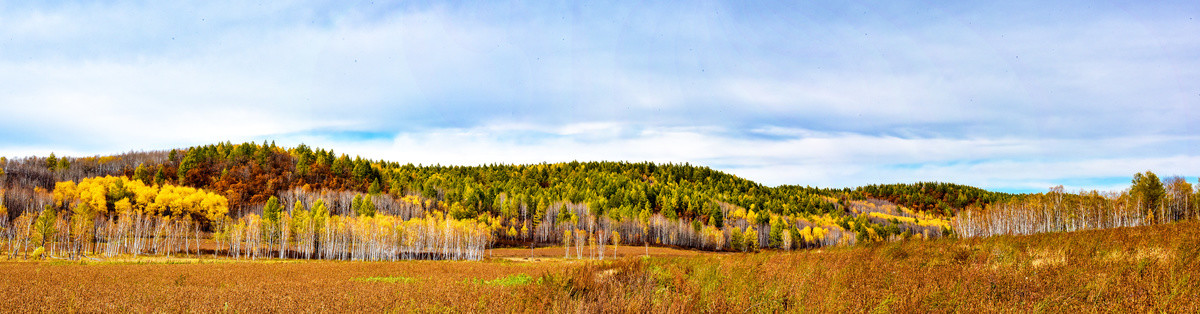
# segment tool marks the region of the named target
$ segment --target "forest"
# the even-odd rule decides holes
[[[577,162],[519,165],[441,166],[366,159],[303,145],[286,149],[267,142],[234,144],[227,142],[167,151],[141,151],[105,156],[0,158],[0,246],[8,258],[87,258],[123,255],[204,255],[251,259],[282,258],[356,260],[441,259],[481,259],[489,248],[564,246],[565,256],[604,258],[606,245],[653,246],[719,251],[791,250],[917,239],[1027,234],[1152,225],[1199,218],[1197,190],[1182,177],[1158,178],[1152,171],[1136,174],[1128,190],[1066,192],[1061,186],[1036,194],[1006,194],[950,183],[890,184],[838,189],[786,185],[773,188],[700,165],[617,162]]]

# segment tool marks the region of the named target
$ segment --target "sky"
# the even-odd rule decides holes
[[[935,5],[905,1],[854,2],[786,1],[577,2],[251,1],[86,1],[0,1],[0,156],[91,155],[188,147],[219,142],[272,141],[285,147],[303,143],[376,160],[449,165],[611,160],[701,164],[771,186],[786,184],[835,187],[928,181],[951,182],[1010,192],[1039,192],[1060,184],[1069,189],[1124,190],[1134,173],[1150,170],[1162,176],[1180,175],[1195,183],[1200,172],[1200,31],[1200,1],[955,1]]]

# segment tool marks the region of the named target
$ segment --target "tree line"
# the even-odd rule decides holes
[[[725,230],[729,209],[738,208],[760,213],[762,217],[840,216],[846,213],[827,197],[797,189],[775,189],[705,167],[669,164],[609,162],[577,162],[533,165],[427,166],[363,159],[303,145],[287,149],[268,143],[233,144],[229,142],[164,152],[142,153],[154,158],[142,158],[136,163],[122,161],[130,154],[108,158],[107,173],[121,174],[147,185],[170,185],[200,188],[218,193],[226,198],[231,217],[239,218],[249,214],[261,215],[261,208],[270,197],[308,193],[326,193],[343,199],[348,195],[371,195],[382,211],[409,217],[439,211],[459,220],[491,217],[501,222],[505,230],[496,234],[508,241],[558,243],[559,227],[554,224],[541,225],[557,216],[551,204],[571,204],[586,212],[575,225],[581,229],[605,229],[609,225],[627,225],[627,235],[678,229],[678,235],[660,237],[663,244],[702,247],[699,234],[705,228]],[[44,203],[36,193],[27,193],[22,209]],[[649,222],[648,217],[663,216],[660,227],[641,228],[632,226]],[[419,210],[396,200],[415,197],[421,205]],[[50,160],[27,158],[21,165],[50,164]],[[34,167],[32,171],[39,173],[61,171],[47,167]],[[753,223],[758,227],[770,228],[769,217]],[[347,202],[337,202],[333,212],[344,213]],[[518,232],[519,236],[508,236],[508,229]],[[33,189],[50,185],[38,182]]]
[[[978,230],[1030,229],[1031,223],[1000,221],[1014,215],[1013,220],[1046,222],[1037,230],[1073,230],[1131,223],[1129,221],[1170,221],[1195,215],[1190,188],[1163,189],[1164,197],[1155,197],[1157,189],[1136,187],[1124,193],[1131,196],[1096,196],[1119,210],[1098,209],[1090,212],[1134,212],[1138,215],[1090,214],[1059,200],[1050,208],[1048,199],[1096,199],[1055,193],[1020,195],[998,193],[951,183],[870,185],[853,189],[828,189],[786,185],[769,187],[703,166],[602,161],[480,166],[413,165],[337,154],[334,151],[302,145],[286,148],[267,143],[219,143],[169,151],[133,152],[103,157],[31,157],[0,161],[0,203],[7,212],[0,219],[9,224],[23,216],[32,225],[49,208],[68,222],[76,209],[92,212],[94,225],[111,224],[115,233],[138,233],[150,229],[174,230],[170,225],[182,224],[184,247],[199,233],[218,243],[211,254],[256,258],[262,256],[336,259],[475,258],[488,246],[566,245],[568,248],[597,248],[607,244],[679,246],[706,250],[752,251],[760,248],[790,249],[954,235],[973,236],[987,233]],[[149,247],[127,239],[114,252],[138,254]],[[1107,215],[1110,223],[1094,223],[1096,215]],[[147,233],[132,236],[134,239],[157,239]],[[443,231],[441,238],[420,234]],[[1163,199],[1157,203],[1142,203],[1142,200]],[[407,222],[436,222],[437,226]]]
[[[1044,193],[1019,195],[981,208],[969,208],[954,218],[953,226],[960,235],[969,237],[980,236],[1043,233],[1139,226],[1168,223],[1188,219],[1200,219],[1200,200],[1196,199],[1197,190],[1182,177],[1171,177],[1161,180],[1151,171],[1135,174],[1129,189],[1111,192],[1091,191],[1067,192],[1060,185]]]
[[[262,216],[252,213],[236,217],[228,216],[227,200],[222,196],[197,188],[169,185],[150,185],[124,177],[104,176],[56,183],[53,191],[37,192],[53,200],[40,211],[20,211],[12,220],[6,207],[0,205],[0,245],[10,258],[21,257],[89,258],[93,256],[199,254],[206,252],[238,258],[256,258],[263,257],[364,260],[427,259],[479,259],[492,240],[490,228],[486,221],[451,218],[437,212],[424,212],[419,216],[404,217],[376,214],[374,197],[358,195],[351,199],[350,211],[339,215],[329,212],[323,200],[318,198],[309,206],[297,199],[291,210],[284,210],[277,198],[271,197],[262,208]]]

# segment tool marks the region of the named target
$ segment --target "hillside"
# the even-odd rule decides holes
[[[950,216],[954,216],[957,212],[967,208],[983,208],[991,204],[1010,199],[1015,195],[989,191],[974,187],[950,183],[922,182],[914,184],[890,184],[870,185],[857,188],[852,192],[861,198],[872,198],[886,200],[912,209],[921,212]]]
[[[4,200],[11,222],[23,214],[37,215],[49,205],[58,212],[72,211],[80,204],[88,205],[93,215],[119,221],[117,204],[126,196],[139,195],[130,186],[158,187],[177,186],[195,188],[222,196],[228,218],[238,220],[247,217],[278,219],[278,208],[294,219],[299,212],[311,211],[319,200],[327,216],[387,215],[405,220],[437,213],[458,221],[472,220],[493,235],[492,242],[513,245],[605,242],[646,243],[721,250],[751,250],[768,247],[787,249],[856,242],[859,237],[885,238],[906,232],[938,237],[946,230],[922,225],[860,219],[839,200],[840,191],[815,189],[773,188],[699,165],[613,162],[578,162],[526,165],[447,166],[402,164],[398,162],[365,159],[303,146],[285,149],[268,143],[220,144],[166,151],[140,152],[95,157],[33,157],[4,161]],[[222,220],[183,207],[154,213],[193,220],[203,232],[223,232]],[[167,208],[150,200],[130,199],[132,209]],[[79,183],[103,190],[104,199],[91,202]],[[88,179],[114,175],[126,179],[96,181]],[[271,198],[279,206],[264,210]]]
[[[579,162],[521,165],[439,166],[366,159],[304,146],[285,148],[266,143],[223,143],[166,151],[138,152],[96,157],[31,157],[0,161],[5,225],[11,254],[42,246],[52,255],[141,254],[149,252],[201,253],[204,241],[214,242],[210,253],[252,258],[261,256],[381,260],[400,258],[478,258],[480,250],[497,246],[584,246],[613,243],[620,244],[670,246],[720,251],[754,251],[765,248],[786,250],[906,239],[1064,231],[1146,225],[1194,218],[1197,214],[1192,187],[1180,178],[1171,178],[1165,188],[1151,172],[1128,191],[1113,194],[1048,192],[1043,194],[1013,195],[946,183],[872,185],[853,189],[829,189],[795,186],[769,187],[700,165],[617,162]],[[91,231],[72,231],[73,224],[92,224]],[[150,243],[118,241],[130,236]]]

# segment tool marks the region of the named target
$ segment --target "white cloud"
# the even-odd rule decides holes
[[[974,7],[943,12],[887,12],[885,8],[803,7],[754,8],[737,3],[710,3],[689,7],[483,4],[374,6],[342,3],[111,3],[0,6],[0,155],[43,154],[53,151],[92,154],[273,138],[401,161],[466,164],[582,160],[643,160],[710,165],[769,184],[853,185],[916,180],[954,181],[1004,189],[1125,175],[1147,169],[1195,175],[1196,121],[1200,121],[1200,44],[1200,25],[1165,6],[1144,8],[1135,13],[1087,9],[1085,14]],[[398,134],[388,142],[319,135],[340,132]]]

